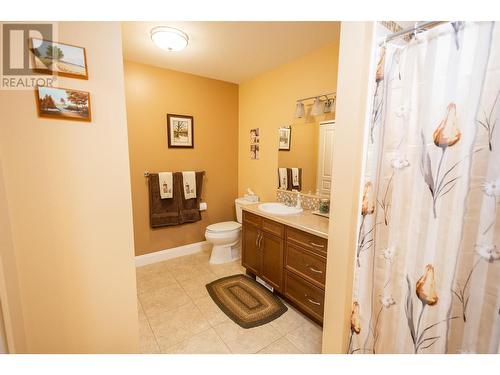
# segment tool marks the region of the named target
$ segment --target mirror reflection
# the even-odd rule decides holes
[[[279,139],[278,166],[278,188],[286,190],[296,190],[306,194],[313,194],[321,196],[329,196],[332,182],[331,172],[332,168],[333,135],[334,121],[330,119],[322,121],[296,121],[292,125],[280,127],[278,131]]]

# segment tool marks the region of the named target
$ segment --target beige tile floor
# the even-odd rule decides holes
[[[206,251],[150,265],[137,268],[138,304],[140,332],[140,353],[214,354],[231,353],[291,354],[310,353],[321,353],[322,328],[311,321],[288,304],[288,311],[279,318],[265,325],[249,329],[243,329],[228,318],[217,306],[208,295],[204,285],[220,277],[245,272],[238,262],[221,265],[210,265],[208,261],[209,255]]]

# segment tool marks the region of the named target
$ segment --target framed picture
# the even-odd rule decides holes
[[[88,92],[62,88],[52,87],[42,87],[40,86],[35,89],[36,97],[37,109],[39,117],[43,117],[59,119],[83,121],[90,122],[91,120],[91,116],[90,93]]]
[[[35,72],[46,74],[53,74],[67,77],[83,79],[88,79],[86,56],[85,49],[81,47],[35,38],[30,38],[30,48],[32,59],[32,67]]]
[[[259,128],[255,128],[250,130],[250,143],[253,144],[258,144],[260,141]]]
[[[250,146],[250,159],[253,160],[259,160],[260,156],[260,148],[259,144],[255,144]]]
[[[287,126],[289,127],[280,127],[279,130],[279,151],[290,151],[291,143],[291,127]]]
[[[181,115],[171,114],[167,114],[167,122],[168,148],[194,148],[194,121],[192,116]]]

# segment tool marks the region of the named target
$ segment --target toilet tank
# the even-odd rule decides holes
[[[245,199],[246,198],[239,198],[235,199],[235,204],[237,220],[240,223],[242,223],[242,206],[256,203]]]

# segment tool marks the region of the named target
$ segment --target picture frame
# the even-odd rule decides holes
[[[259,160],[260,158],[260,145],[258,144],[254,144],[250,146],[250,159],[253,160]]]
[[[193,116],[172,114],[167,114],[167,132],[168,148],[194,148],[194,121]]]
[[[37,73],[54,75],[87,80],[88,78],[88,69],[85,48],[73,45],[37,38],[30,38],[29,43],[29,47],[31,54],[32,70]]]
[[[280,127],[279,130],[279,146],[278,150],[281,151],[290,151],[291,145],[291,128],[290,126],[286,126],[284,127]]]
[[[35,95],[38,117],[43,118],[47,118],[67,120],[78,121],[91,122],[92,118],[91,113],[91,106],[90,93],[85,91],[56,87],[37,86],[35,90]]]
[[[253,128],[255,129],[250,129],[250,144],[259,144],[260,140],[260,129],[258,128]]]

